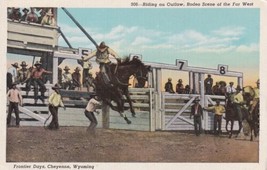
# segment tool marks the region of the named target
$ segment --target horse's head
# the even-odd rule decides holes
[[[146,82],[148,79],[148,71],[150,70],[150,66],[147,66],[143,64],[141,60],[136,56],[134,56],[131,62],[135,65],[135,70],[136,70],[134,74],[133,74],[137,80],[138,82],[138,87],[144,87]]]

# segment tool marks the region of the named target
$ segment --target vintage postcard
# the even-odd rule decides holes
[[[1,2],[1,52],[2,60],[1,65],[3,69],[1,83],[2,124],[1,159],[0,169],[18,169],[22,170],[33,169],[65,170],[114,169],[248,169],[266,169],[266,106],[266,49],[267,15],[266,0],[210,1],[197,0],[179,1],[164,1],[158,0],[146,1],[119,1],[113,2],[105,1],[89,2],[80,0],[76,1],[38,2],[34,1],[18,2],[12,0]]]

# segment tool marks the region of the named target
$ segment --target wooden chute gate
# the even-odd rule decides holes
[[[204,79],[205,74],[218,75],[223,76],[236,77],[239,86],[243,87],[243,73],[239,72],[229,71],[227,65],[218,64],[217,69],[204,68],[198,67],[193,67],[189,66],[187,61],[183,60],[177,59],[175,65],[168,64],[147,62],[146,64],[152,66],[152,72],[149,78],[149,87],[155,88],[155,118],[156,130],[193,130],[193,119],[189,119],[192,103],[197,96],[200,100],[201,107],[206,107],[212,104],[215,104],[215,100],[218,99],[222,100],[222,104],[224,104],[225,96],[205,95],[204,84]],[[183,71],[188,72],[189,78],[189,85],[193,92],[193,94],[174,94],[163,92],[162,81],[162,70],[172,70],[176,71],[179,75],[179,71]],[[202,124],[202,128],[205,130],[213,130],[213,121],[214,113],[204,111],[204,118]],[[222,126],[223,131],[225,126],[225,122],[223,119]],[[236,129],[236,125],[234,128]]]

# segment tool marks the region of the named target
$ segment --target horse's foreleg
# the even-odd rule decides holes
[[[129,104],[132,115],[132,117],[135,117],[136,114],[133,108],[132,101],[129,94],[128,89],[126,92],[125,90],[125,95],[127,100]]]
[[[240,121],[239,119],[238,123],[239,121],[239,127],[238,134],[235,136],[238,137],[239,136],[241,131],[243,127],[242,124],[242,120]]]
[[[231,128],[229,138],[231,138],[233,133],[233,130],[234,122],[235,121],[231,120]]]

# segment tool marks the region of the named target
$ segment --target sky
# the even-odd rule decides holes
[[[259,36],[260,26],[259,22],[260,16],[259,9],[255,8],[185,8],[180,9],[174,8],[91,8],[66,8],[92,37],[98,43],[104,40],[107,45],[118,53],[122,57],[131,54],[142,54],[142,61],[158,62],[162,63],[175,64],[176,59],[187,60],[189,66],[217,69],[218,64],[228,65],[230,71],[244,72],[244,85],[250,85],[255,86],[255,83],[259,77]],[[71,20],[62,9],[58,8],[58,24],[63,32],[74,48],[81,47],[95,49],[93,44],[79,29]],[[170,77],[175,81],[188,76],[184,73],[178,74],[170,71],[164,72],[163,81]],[[68,46],[60,36],[59,41],[59,46]],[[72,63],[65,60],[61,67]],[[224,79],[223,76],[218,79]],[[229,81],[233,79],[225,79]]]

